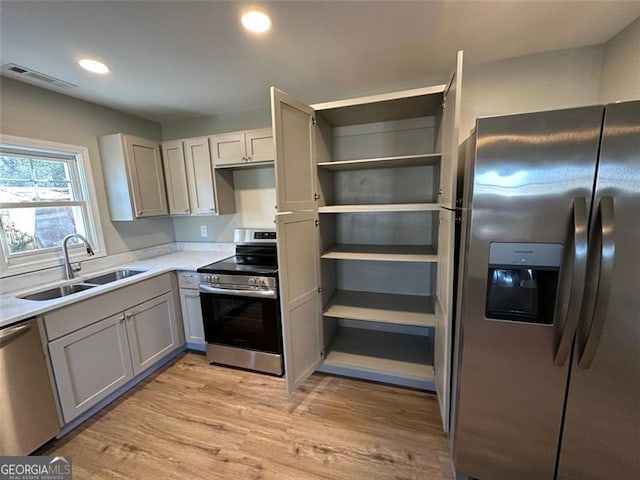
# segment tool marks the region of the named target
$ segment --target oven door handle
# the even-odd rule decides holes
[[[199,283],[198,286],[199,291],[203,293],[220,294],[236,296],[267,298],[273,299],[277,298],[277,290],[253,290],[231,289],[217,287],[207,284]]]

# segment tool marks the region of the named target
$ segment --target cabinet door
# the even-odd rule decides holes
[[[449,416],[450,378],[451,372],[453,310],[454,239],[455,217],[454,212],[442,210],[440,216],[438,235],[438,254],[435,314],[436,320],[434,346],[434,365],[436,381],[436,386],[444,430],[448,432]]]
[[[271,101],[273,130],[274,134],[277,206],[279,212],[294,211],[317,208],[316,182],[314,110],[309,106],[271,86]]]
[[[280,289],[287,392],[291,393],[310,376],[322,360],[322,318],[319,288],[320,284],[318,233],[318,215],[313,210],[293,213],[277,214],[276,220],[278,243],[278,255],[280,267]]]
[[[215,213],[214,189],[213,184],[212,165],[208,141],[206,137],[185,140],[185,153],[187,168],[187,173],[191,203],[191,209],[194,214],[211,214]]]
[[[133,372],[123,314],[122,313],[103,320],[49,343],[49,350],[64,419],[68,423],[128,382],[133,376]]]
[[[458,50],[456,66],[447,89],[445,92],[439,142],[441,151],[440,186],[441,192],[439,200],[441,205],[450,208],[454,208],[456,200],[456,180],[458,168],[458,157],[460,113],[463,63],[463,52]]]
[[[247,154],[245,144],[245,137],[243,132],[237,132],[228,134],[214,135],[209,137],[212,157],[214,166],[219,166],[243,163]]]
[[[253,162],[263,162],[274,161],[275,154],[274,150],[273,133],[271,128],[266,128],[264,129],[253,130],[245,132],[245,137],[246,153],[248,161]]]
[[[158,360],[178,347],[178,335],[174,296],[172,292],[167,293],[137,306],[125,312],[127,337],[129,342],[134,375],[138,374],[151,366]]]
[[[146,217],[164,215],[168,214],[165,188],[159,143],[146,139],[125,135],[124,139],[127,159],[136,217]]]
[[[190,207],[188,191],[186,166],[183,145],[181,140],[162,142],[162,154],[167,192],[169,213],[172,215],[186,215],[190,214]]]
[[[205,351],[205,341],[204,330],[200,298],[200,291],[193,289],[180,289],[180,295],[181,309],[184,328],[186,341],[189,348]]]

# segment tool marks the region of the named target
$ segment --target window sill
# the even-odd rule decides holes
[[[42,270],[58,268],[63,268],[62,252],[58,250],[57,255],[46,256],[49,258],[43,258],[30,260],[24,259],[15,264],[6,266],[0,274],[0,278],[5,278],[25,274],[34,273]],[[70,252],[70,261],[72,264],[105,257],[107,256],[105,251],[96,252],[94,256],[89,256],[84,252],[84,248],[79,248],[83,251],[75,253]]]

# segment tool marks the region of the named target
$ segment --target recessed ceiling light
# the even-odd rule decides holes
[[[96,60],[84,58],[78,61],[78,62],[81,67],[88,71],[99,74],[106,74],[111,70],[104,64]]]
[[[242,15],[241,21],[244,28],[251,32],[258,33],[263,33],[267,31],[271,28],[271,20],[269,16],[264,13],[260,11],[254,10],[250,10]]]

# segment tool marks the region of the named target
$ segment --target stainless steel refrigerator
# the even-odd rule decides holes
[[[475,131],[467,141],[462,210],[460,260],[455,340],[452,451],[456,474],[484,480],[569,480],[640,479],[640,101],[607,105],[478,119]]]

